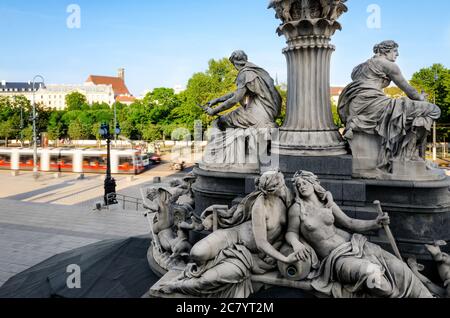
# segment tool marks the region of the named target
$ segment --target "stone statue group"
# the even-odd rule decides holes
[[[363,135],[380,140],[376,150],[376,157],[373,166],[366,164],[365,170],[371,170],[367,177],[374,176],[380,179],[396,172],[393,168],[395,162],[399,162],[404,164],[411,161],[425,162],[426,146],[427,138],[434,122],[440,118],[441,112],[438,106],[428,102],[425,94],[420,94],[408,82],[395,62],[399,55],[399,45],[393,41],[385,41],[374,46],[374,56],[354,69],[352,75],[353,82],[347,86],[341,94],[338,107],[340,116],[346,127],[344,137],[348,140],[356,158],[361,147],[365,151],[373,151],[370,146],[358,143],[355,134]],[[242,51],[237,51],[232,54],[230,60],[240,72],[237,78],[237,91],[207,103],[206,113],[212,116],[220,114],[238,104],[242,106],[231,112],[218,117],[214,123],[214,127],[223,131],[231,129],[262,128],[272,128],[276,127],[275,121],[281,110],[281,98],[275,86],[273,79],[261,68],[249,62],[246,54]],[[403,98],[394,99],[385,95],[384,91],[393,81],[407,96]],[[212,107],[221,103],[220,107]],[[218,147],[224,147],[222,142]]]
[[[421,267],[413,260],[409,260],[409,265],[402,260],[369,241],[363,233],[380,230],[391,222],[388,214],[380,214],[375,220],[359,220],[348,217],[333,200],[332,194],[322,187],[317,176],[310,172],[300,171],[290,180],[292,187],[288,187],[283,174],[278,171],[268,171],[255,181],[256,190],[244,198],[237,198],[231,208],[224,206],[213,206],[205,210],[199,219],[192,212],[193,196],[191,188],[194,177],[189,177],[174,187],[153,189],[147,194],[152,203],[148,208],[156,214],[151,214],[153,238],[151,250],[152,261],[158,263],[161,275],[176,270],[177,276],[158,285],[156,291],[162,295],[183,295],[191,297],[245,298],[256,292],[252,279],[256,275],[277,274],[278,280],[302,281],[304,290],[323,296],[338,298],[374,297],[405,298],[428,298],[449,296],[449,291],[432,283],[420,273]],[[428,248],[439,265],[439,270],[446,287],[449,288],[450,258],[440,250],[441,241]],[[194,230],[207,236],[190,246],[188,232]]]
[[[278,170],[270,169],[255,180],[255,191],[244,198],[236,198],[231,207],[216,205],[212,206],[199,215],[195,213],[194,174],[169,186],[151,189],[146,193],[148,213],[153,239],[149,254],[149,260],[153,270],[166,278],[153,287],[153,293],[162,296],[237,298],[248,297],[263,285],[254,283],[256,277],[270,285],[283,285],[287,281],[302,282],[296,287],[318,295],[337,298],[362,297],[416,298],[450,297],[450,257],[440,249],[446,242],[437,242],[427,247],[436,262],[444,285],[439,287],[419,272],[424,268],[413,259],[405,263],[400,255],[394,255],[368,240],[366,233],[389,228],[390,216],[382,212],[374,220],[360,220],[349,217],[333,200],[333,195],[321,186],[319,178],[311,172],[299,171],[289,180]],[[368,147],[357,143],[360,134],[379,139],[374,167],[377,177],[395,174],[395,164],[413,161],[425,162],[425,149],[426,139],[432,125],[441,115],[440,109],[412,87],[403,76],[396,63],[399,45],[393,41],[385,41],[374,46],[374,56],[354,69],[352,76],[353,82],[344,89],[339,101],[339,113],[345,125],[344,138],[349,141],[355,159],[359,148]],[[203,108],[209,116],[218,116],[213,126],[220,131],[256,128],[274,128],[276,118],[280,115],[282,101],[273,80],[265,70],[249,62],[246,53],[236,50],[229,59],[239,72],[236,83],[236,91],[207,103]],[[270,4],[284,23],[297,19],[318,19],[335,20],[347,9],[343,0],[272,0]],[[392,81],[405,92],[406,98],[390,99],[383,91]],[[219,143],[211,142],[209,147],[221,148],[225,143]],[[292,17],[291,12],[304,16]],[[241,106],[230,112],[235,105]]]

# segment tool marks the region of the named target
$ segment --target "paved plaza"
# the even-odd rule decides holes
[[[12,176],[8,171],[0,171],[0,286],[13,276],[57,254],[107,239],[114,239],[145,235],[149,234],[149,227],[142,208],[137,211],[135,205],[128,205],[124,211],[121,206],[110,210],[94,211],[94,203],[102,201],[104,176],[98,175],[85,175],[85,178],[80,180],[77,174],[64,174],[57,180],[53,174],[43,174],[38,180],[34,180],[31,173],[23,173],[18,176]],[[141,175],[132,177],[126,176],[116,176],[118,186],[117,193],[140,198],[140,188],[153,184],[153,178],[157,176],[167,180],[179,177],[184,173],[175,174],[169,169],[169,165],[162,164]]]

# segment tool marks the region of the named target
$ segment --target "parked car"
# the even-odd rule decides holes
[[[148,156],[149,159],[152,164],[160,164],[162,161],[161,156],[157,154],[153,153],[149,153]]]

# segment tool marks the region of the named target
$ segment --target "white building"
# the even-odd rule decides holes
[[[89,104],[96,103],[105,103],[111,106],[115,101],[114,91],[112,85],[96,85],[88,83],[77,85],[57,85],[53,84],[41,87],[39,83],[35,87],[35,92],[34,97],[36,103],[40,103],[46,106],[46,107],[58,110],[64,110],[66,107],[65,100],[67,95],[74,92],[78,92],[86,96],[87,101]],[[0,96],[7,96],[12,97],[20,95],[24,96],[32,102],[33,100],[33,89],[31,83],[12,83],[4,81],[0,81]]]
[[[86,97],[88,104],[99,103],[105,103],[111,106],[115,102],[113,89],[111,85],[96,85],[85,84],[81,85],[47,85],[45,89],[40,88],[36,94],[36,102],[46,105],[47,107],[59,110],[63,110],[66,108],[65,99],[68,94],[75,92],[82,93]]]

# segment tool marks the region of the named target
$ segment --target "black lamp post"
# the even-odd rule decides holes
[[[111,141],[114,137],[114,134],[110,134],[109,124],[103,123],[100,128],[99,133],[103,138],[107,140],[107,170],[104,185],[105,194],[104,195],[104,201],[106,206],[118,204],[116,197],[116,182],[114,178],[112,178],[111,171]],[[115,134],[119,135],[121,131],[118,123],[115,129]]]

